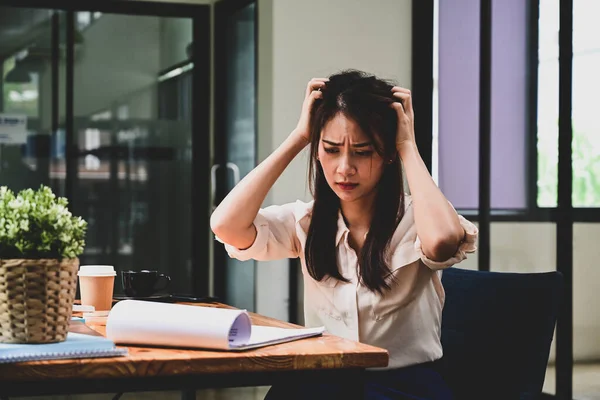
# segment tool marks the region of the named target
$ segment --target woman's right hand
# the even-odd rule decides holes
[[[306,144],[310,143],[310,120],[312,107],[315,100],[322,98],[322,92],[319,90],[325,87],[326,83],[330,79],[326,78],[313,78],[308,83],[306,90],[305,97],[303,102],[301,114],[296,128],[292,134],[297,136],[304,140]]]
[[[322,98],[322,92],[318,90],[323,89],[328,79],[324,78],[315,78],[308,83],[302,108],[302,112],[297,126],[287,139],[264,160],[243,178],[227,195],[213,212],[210,221],[211,228],[216,236],[222,241],[239,249],[249,248],[254,242],[257,236],[257,230],[253,223],[269,191],[289,164],[310,141],[310,115],[315,99]]]

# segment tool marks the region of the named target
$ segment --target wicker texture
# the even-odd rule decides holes
[[[79,260],[75,258],[66,260],[44,259],[0,259],[0,343],[47,343],[65,341],[72,313],[72,308],[76,291]]]

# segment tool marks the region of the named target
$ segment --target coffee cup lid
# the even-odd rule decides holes
[[[113,266],[109,265],[86,265],[84,266],[80,266],[78,274],[80,276],[117,276]]]

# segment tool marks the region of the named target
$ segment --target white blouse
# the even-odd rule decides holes
[[[445,296],[441,281],[441,270],[465,260],[466,254],[476,251],[477,227],[459,215],[460,222],[466,232],[465,239],[454,256],[446,261],[438,262],[429,259],[423,254],[417,234],[411,196],[405,195],[405,213],[394,234],[389,248],[392,253],[388,278],[392,288],[381,295],[371,291],[357,281],[358,261],[357,254],[348,242],[348,230],[340,211],[338,217],[338,229],[336,237],[337,258],[340,273],[351,282],[347,283],[326,277],[320,282],[313,279],[308,273],[305,261],[304,250],[310,221],[313,202],[306,203],[298,201],[280,206],[270,206],[260,210],[254,222],[258,233],[252,246],[244,250],[225,244],[229,256],[242,260],[254,259],[262,261],[300,257],[304,279],[304,301],[305,323],[308,327],[324,326],[331,334],[383,348],[388,350],[390,360],[387,368],[396,368],[435,360],[442,357],[441,336],[441,317]]]

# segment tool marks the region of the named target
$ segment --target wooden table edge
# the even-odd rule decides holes
[[[136,359],[134,354],[146,351],[155,351],[157,348],[138,346],[120,346],[129,349],[129,355],[121,357],[69,359],[33,361],[5,364],[0,364],[0,383],[29,381],[34,382],[57,379],[79,379],[84,380],[114,378],[118,379],[172,377],[183,375],[193,375],[200,376],[214,374],[232,374],[231,367],[227,365],[235,362],[242,373],[258,373],[356,369],[363,369],[386,367],[389,361],[389,355],[387,350],[345,339],[326,333],[322,337],[300,339],[304,343],[330,337],[356,345],[364,349],[364,351],[323,353],[316,355],[312,354],[260,354],[271,351],[278,346],[294,346],[298,341],[289,342],[245,351],[236,354],[250,355],[250,358],[222,358],[223,353],[232,354],[231,352],[175,348],[166,350],[180,351],[180,357],[169,360],[165,359]],[[301,326],[251,312],[249,311],[253,324],[292,328],[303,328]],[[330,358],[330,363],[312,363],[311,358]],[[89,375],[81,376],[77,373],[84,373],[85,366],[95,370]],[[273,363],[287,358],[286,362],[274,370]],[[202,352],[204,357],[192,358],[196,351]],[[223,304],[210,304],[210,306],[234,308]],[[205,353],[215,353],[215,358],[205,357]],[[164,368],[165,362],[169,362],[169,368]],[[210,362],[210,370],[205,369]],[[197,303],[193,305],[205,305]]]

